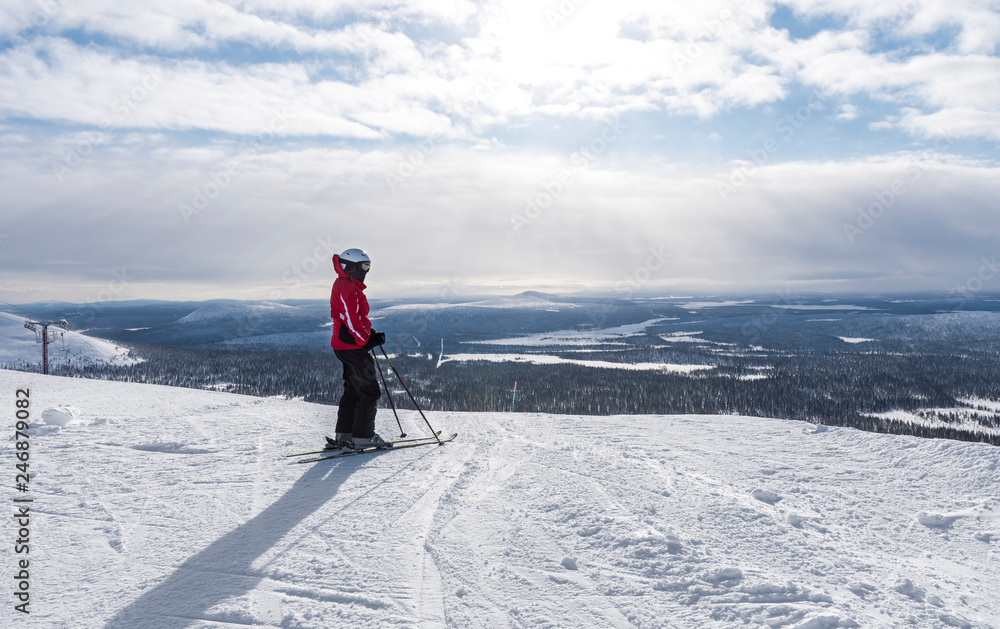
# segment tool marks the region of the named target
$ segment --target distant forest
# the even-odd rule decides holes
[[[791,419],[878,432],[985,442],[1000,446],[1000,436],[970,428],[968,420],[990,427],[1000,427],[997,414],[969,409],[969,413],[925,412],[929,426],[866,416],[895,409],[954,409],[962,398],[1000,399],[1000,380],[996,379],[1000,358],[994,343],[956,354],[945,347],[929,347],[919,353],[834,351],[750,357],[714,357],[715,369],[690,375],[587,367],[568,364],[538,365],[509,362],[437,363],[436,358],[399,356],[392,359],[424,410],[497,412],[511,410],[513,383],[519,382],[514,411],[590,415],[639,414],[733,414]],[[74,369],[74,376],[217,390],[257,396],[285,396],[323,404],[337,405],[342,389],[340,365],[332,353],[290,349],[199,349],[136,344],[133,351],[147,360],[131,366],[94,365]],[[672,349],[667,353],[643,350],[641,355],[622,356],[622,362],[705,362],[705,355]],[[398,408],[413,406],[383,360],[379,360]],[[573,353],[573,358],[608,360],[608,353]],[[27,364],[10,367],[33,371]],[[384,394],[380,406],[389,408]],[[53,372],[66,374],[64,365]]]

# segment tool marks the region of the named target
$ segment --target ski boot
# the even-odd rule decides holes
[[[335,433],[335,438],[326,437],[326,443],[323,450],[335,450],[352,449],[352,435],[347,433]]]
[[[369,449],[373,448],[380,449],[387,449],[392,447],[392,444],[387,442],[380,436],[374,433],[373,436],[369,438],[353,438],[351,442],[354,449]]]

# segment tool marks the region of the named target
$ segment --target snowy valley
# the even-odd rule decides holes
[[[911,299],[864,296],[833,298],[820,295],[719,297],[636,297],[629,299],[527,292],[518,295],[443,301],[374,301],[373,325],[387,334],[386,350],[415,386],[420,403],[437,410],[479,412],[511,410],[514,384],[518,384],[515,411],[583,415],[710,414],[765,416],[899,434],[1000,443],[1000,382],[995,377],[1000,361],[1000,300],[987,298],[959,301],[940,295],[913,295]],[[324,300],[268,302],[218,300],[207,302],[112,302],[104,304],[37,304],[14,308],[0,322],[1,368],[40,372],[40,348],[15,314],[68,320],[72,331],[63,339],[69,352],[104,347],[111,358],[83,361],[73,357],[73,376],[168,385],[336,404],[340,395],[338,367],[330,349],[330,304]],[[50,347],[50,373],[65,375],[68,367],[61,344]]]

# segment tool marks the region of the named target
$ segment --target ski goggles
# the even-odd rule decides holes
[[[364,261],[357,264],[363,271],[367,272],[370,270],[371,264],[370,262]]]

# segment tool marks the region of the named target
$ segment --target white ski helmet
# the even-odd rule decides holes
[[[363,272],[367,272],[370,268],[371,262],[369,257],[363,250],[356,248],[346,249],[339,257],[341,266],[346,271],[350,271],[356,268],[360,268]]]

